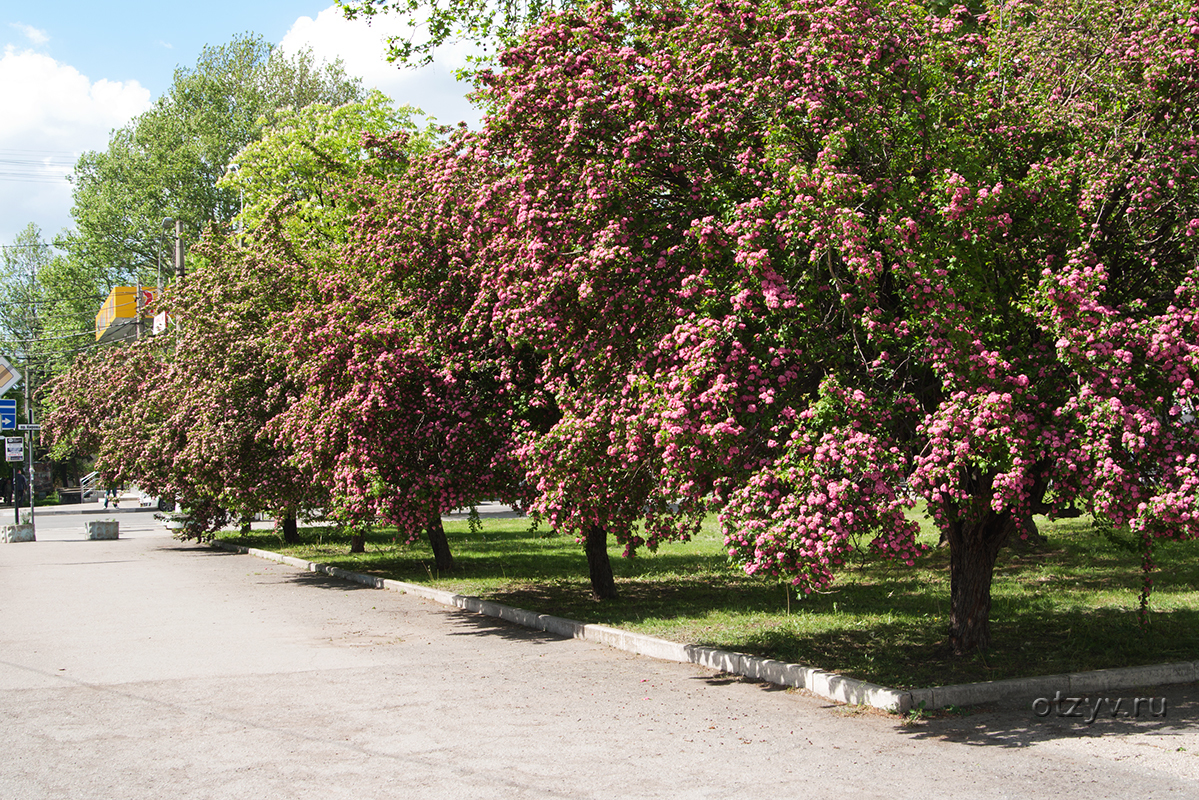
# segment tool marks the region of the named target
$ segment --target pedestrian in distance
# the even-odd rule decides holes
[[[14,487],[14,505],[18,507],[24,506],[26,497],[27,486],[27,482],[22,469],[17,469],[13,477]]]

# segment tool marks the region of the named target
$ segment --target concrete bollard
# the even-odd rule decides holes
[[[34,525],[26,523],[27,524],[0,526],[0,541],[7,543],[24,542],[31,542],[35,541]]]
[[[109,539],[119,539],[119,522],[115,520],[94,520],[85,522],[85,531],[88,539],[92,540]]]

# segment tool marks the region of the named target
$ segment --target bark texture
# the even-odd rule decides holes
[[[430,518],[427,528],[427,534],[434,556],[436,568],[441,572],[450,572],[453,568],[453,559],[441,519],[440,513],[434,513]]]
[[[990,619],[992,574],[999,551],[1020,523],[1009,511],[997,513],[987,509],[968,521],[958,521],[951,525],[948,534],[950,550],[951,598],[949,638],[954,653],[960,655],[989,649],[991,642]]]
[[[297,544],[300,540],[298,532],[297,517],[293,514],[287,514],[282,521],[282,533],[284,542],[290,544]]]
[[[607,549],[607,530],[601,525],[592,525],[588,531],[585,542],[585,550],[588,563],[593,598],[597,600],[616,599],[617,592],[613,573]]]

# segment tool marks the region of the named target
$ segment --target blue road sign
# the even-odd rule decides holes
[[[16,420],[17,411],[15,399],[0,399],[0,429],[7,430],[11,430],[16,429],[17,425]]]

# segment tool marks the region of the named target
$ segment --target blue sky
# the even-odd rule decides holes
[[[365,85],[381,89],[398,103],[412,104],[448,124],[463,120],[477,127],[478,115],[463,98],[467,87],[453,79],[453,69],[466,61],[463,47],[448,47],[439,54],[438,63],[421,71],[403,70],[385,62],[382,40],[386,33],[406,30],[398,19],[387,17],[369,26],[364,21],[346,22],[331,0],[212,0],[202,3],[78,2],[29,3],[0,0],[0,244],[6,244],[30,222],[37,224],[48,241],[70,224],[70,186],[64,178],[82,151],[105,149],[111,131],[124,125],[170,87],[176,66],[192,66],[204,44],[221,45],[237,34],[253,32],[291,52],[309,46],[319,59],[343,58],[348,72],[364,78]]]
[[[264,0],[189,2],[80,2],[12,3],[4,1],[6,30],[0,33],[0,41],[20,44],[21,31],[10,26],[14,23],[31,26],[49,36],[43,51],[94,79],[104,78],[114,81],[135,80],[158,96],[169,87],[176,64],[192,64],[203,45],[228,42],[234,34],[251,31],[264,35],[270,41],[279,43],[300,16],[314,18],[332,2],[293,0]]]

